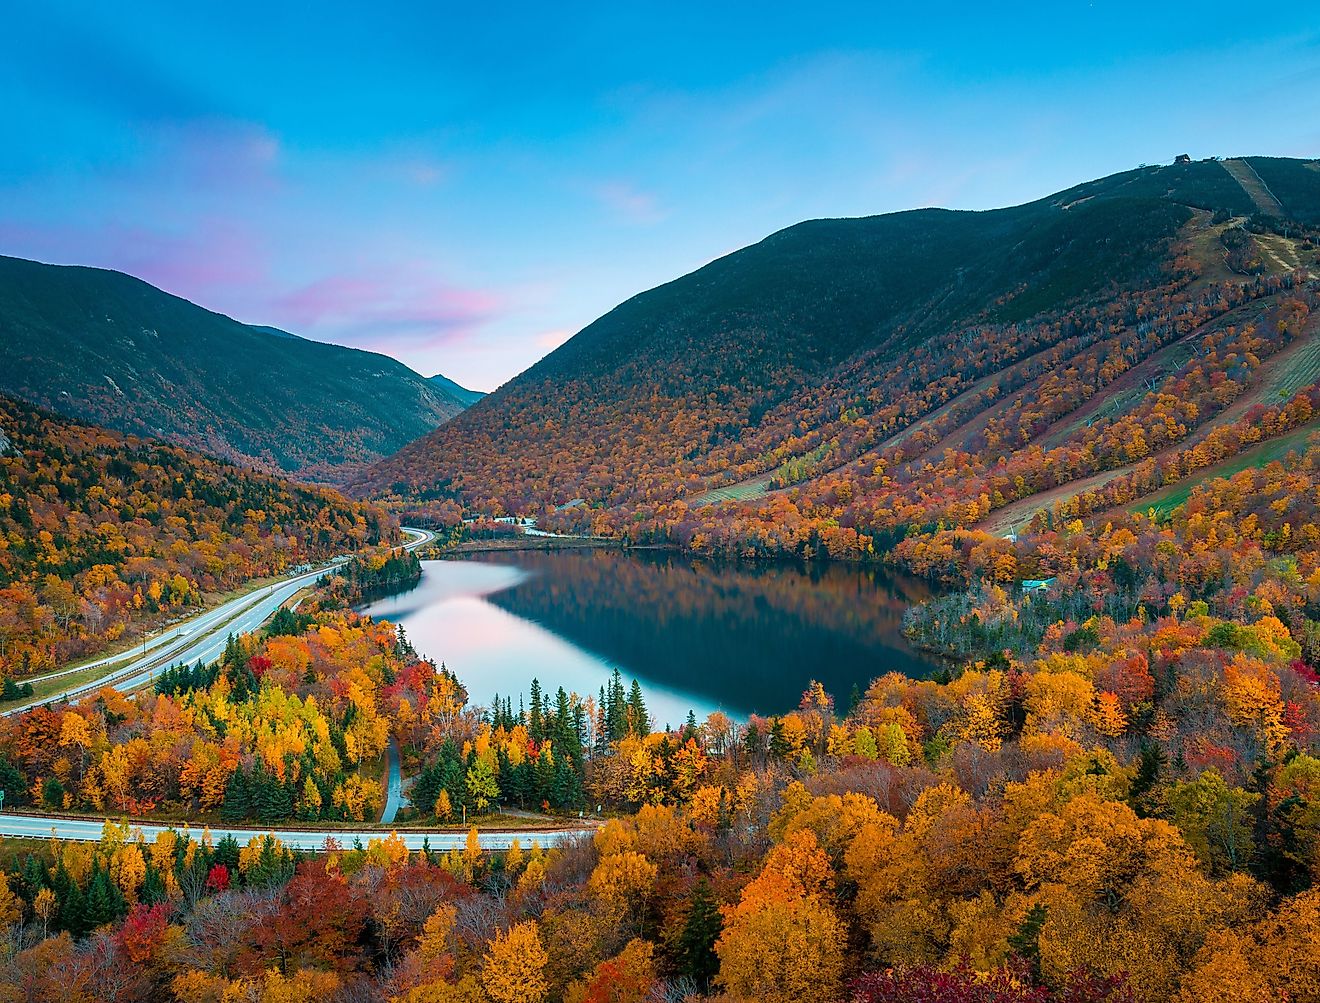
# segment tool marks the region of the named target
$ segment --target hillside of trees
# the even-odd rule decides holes
[[[1025,528],[1017,540],[949,527],[903,541],[902,558],[953,588],[910,611],[910,634],[958,657],[950,680],[877,677],[849,707],[809,680],[798,706],[736,722],[721,714],[656,732],[640,688],[616,676],[596,694],[575,695],[540,679],[527,706],[503,698],[476,707],[453,674],[418,659],[394,628],[344,611],[332,593],[279,615],[260,636],[236,640],[218,665],[178,670],[136,702],[107,689],[76,704],[33,710],[0,726],[0,783],[15,802],[199,819],[370,818],[381,788],[366,767],[392,737],[403,749],[418,815],[438,825],[503,806],[567,812],[603,804],[608,821],[568,846],[483,853],[471,835],[465,850],[409,852],[394,835],[305,855],[258,834],[244,846],[194,829],[148,841],[111,822],[99,844],[31,843],[4,847],[0,915],[14,949],[0,958],[0,981],[22,999],[298,1000],[496,1003],[696,1001],[790,1003],[1100,1003],[1320,1000],[1320,441],[1264,466],[1208,480],[1167,516],[1127,512],[1090,526],[1078,518]],[[1016,586],[1022,575],[1049,581],[1040,591]]]
[[[1024,206],[978,213],[933,210],[800,224],[623,304],[459,418],[372,467],[350,490],[434,525],[454,525],[462,515],[535,514],[544,528],[674,544],[698,552],[880,558],[908,533],[941,525],[974,528],[1062,504],[1061,512],[1126,504],[1170,482],[1195,476],[1259,441],[1310,426],[1315,383],[1320,230],[1307,220],[1320,198],[1320,173],[1312,162],[1250,159],[1279,189],[1287,219],[1265,215],[1218,160],[1150,167],[1095,181]]]
[[[22,679],[101,649],[200,606],[207,592],[226,592],[252,580],[373,544],[394,542],[398,532],[394,519],[375,506],[349,502],[334,491],[297,484],[174,447],[75,422],[0,396],[0,677]]]
[[[166,293],[126,274],[100,269],[52,265],[0,256],[0,392],[122,432],[161,439],[270,472],[328,479],[389,454],[463,410],[471,393],[442,381],[426,379],[394,360],[377,354],[310,341],[272,329],[245,325]]]

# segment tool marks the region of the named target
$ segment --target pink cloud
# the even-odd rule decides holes
[[[500,310],[502,301],[487,291],[457,287],[405,273],[401,274],[341,274],[324,277],[270,302],[275,322],[296,331],[343,337],[375,347],[403,342],[431,344],[459,339]]]
[[[555,349],[573,337],[575,332],[567,329],[555,329],[536,334],[533,339],[534,344],[548,352]]]
[[[662,221],[667,214],[654,194],[643,191],[626,182],[612,181],[597,186],[594,190],[594,195],[605,206],[626,222],[641,225],[650,225]]]

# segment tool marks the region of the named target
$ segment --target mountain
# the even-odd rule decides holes
[[[467,408],[487,395],[483,392],[466,389],[443,375],[438,374],[430,377],[430,383],[454,399],[459,401]]]
[[[978,525],[990,512],[1075,479],[1112,473],[1173,448],[1194,447],[1251,400],[1268,406],[1309,384],[1311,275],[1318,269],[1315,221],[1320,199],[1318,163],[1257,158],[1192,162],[1181,157],[1174,165],[1137,168],[1016,207],[975,213],[935,209],[801,223],[623,303],[464,414],[367,470],[351,490],[384,499],[416,518],[451,521],[458,511],[539,513],[554,526],[742,550],[819,550],[827,536],[835,550],[862,552],[927,521]],[[1191,400],[1202,401],[1197,414],[1168,412]],[[1165,387],[1178,389],[1188,401],[1163,401]],[[1131,452],[1113,446],[1126,435]]]
[[[129,433],[153,436],[259,468],[321,479],[388,454],[464,410],[465,400],[386,356],[307,340],[275,329],[242,324],[118,272],[0,257],[0,391],[73,416]]]

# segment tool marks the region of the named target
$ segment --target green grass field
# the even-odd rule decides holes
[[[732,500],[741,501],[763,496],[767,493],[772,474],[766,474],[739,483],[710,490],[692,498],[689,503],[692,508]]]
[[[1250,468],[1260,468],[1284,457],[1292,450],[1300,451],[1305,447],[1308,438],[1320,430],[1320,423],[1313,422],[1295,431],[1257,445],[1220,464],[1167,487],[1162,491],[1146,497],[1129,507],[1129,511],[1145,513],[1153,508],[1158,515],[1166,515],[1185,503],[1195,486],[1215,478],[1228,477]]]

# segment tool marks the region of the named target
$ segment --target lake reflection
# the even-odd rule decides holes
[[[701,718],[717,708],[739,718],[753,712],[772,714],[793,709],[810,679],[818,679],[843,704],[853,687],[889,670],[922,677],[937,667],[937,661],[913,650],[901,635],[901,616],[907,605],[930,595],[925,584],[876,569],[842,565],[746,564],[701,561],[670,553],[588,550],[484,554],[468,559],[424,562],[422,582],[409,591],[367,604],[362,611],[403,625],[418,652],[445,664],[465,682],[474,703],[487,703],[494,694],[524,694],[534,676],[551,692],[557,686],[586,695],[595,693],[617,665],[626,680],[639,679],[658,726],[681,723],[690,708]]]

